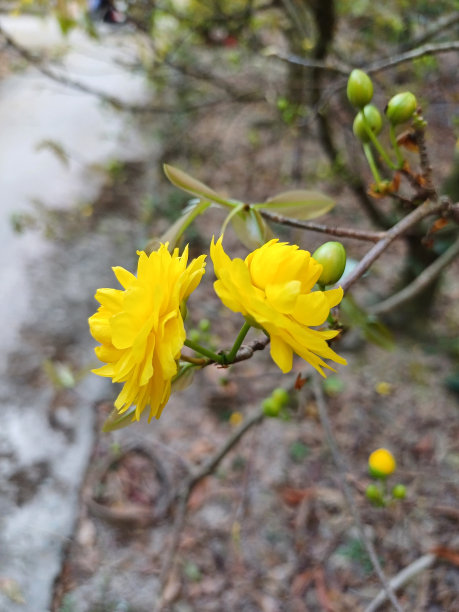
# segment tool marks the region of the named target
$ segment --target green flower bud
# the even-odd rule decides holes
[[[265,416],[272,417],[277,417],[281,409],[281,404],[277,401],[270,397],[263,400],[262,405],[262,409]]]
[[[395,499],[404,499],[406,496],[406,487],[402,484],[398,483],[400,484],[395,485],[392,490],[392,497]]]
[[[368,500],[373,504],[377,506],[382,506],[384,502],[383,501],[382,493],[376,484],[369,484],[366,489],[365,494]]]
[[[353,106],[360,109],[367,105],[371,101],[373,94],[373,85],[369,76],[363,71],[355,68],[350,74],[347,85],[347,95],[348,99]]]
[[[373,105],[369,104],[361,111],[355,117],[353,125],[353,132],[357,139],[358,139],[363,143],[369,142],[370,138],[365,128],[363,114],[364,112],[366,121],[372,131],[375,135],[379,134],[382,128],[382,118],[378,109]]]
[[[290,397],[287,391],[283,388],[278,388],[274,389],[272,393],[271,398],[282,407],[287,405],[289,403]]]
[[[388,119],[394,126],[410,120],[417,107],[417,101],[415,96],[410,92],[403,92],[392,97],[387,106],[385,112]]]
[[[322,265],[323,269],[321,275],[318,280],[319,284],[324,285],[328,285],[336,283],[341,277],[344,271],[346,263],[346,252],[342,243],[330,241],[323,244],[314,252],[313,257],[316,261]]]

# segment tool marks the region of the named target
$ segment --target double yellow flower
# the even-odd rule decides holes
[[[205,255],[198,257],[188,265],[188,247],[180,257],[178,249],[169,254],[167,243],[148,256],[143,252],[139,253],[137,276],[120,267],[112,268],[123,289],[99,289],[95,296],[100,303],[99,309],[89,320],[91,334],[101,344],[95,349],[97,357],[106,364],[93,372],[125,384],[115,402],[115,406],[121,413],[135,405],[134,419],[139,419],[146,406],[150,407],[149,419],[159,417],[170,396],[172,381],[178,370],[177,366],[186,337],[181,310],[182,305],[198,285],[204,273]],[[241,313],[251,325],[261,328],[269,335],[271,356],[283,373],[292,369],[293,352],[297,354],[324,375],[323,368],[332,369],[323,359],[329,359],[342,364],[347,363],[328,346],[327,341],[335,337],[339,331],[310,329],[325,323],[331,309],[342,300],[342,288],[311,292],[322,271],[322,266],[313,259],[308,252],[291,245],[272,240],[242,259],[231,260],[224,251],[221,237],[215,244],[212,240],[210,251],[217,279],[214,288],[221,301],[232,311]]]

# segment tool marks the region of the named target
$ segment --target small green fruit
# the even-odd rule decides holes
[[[369,76],[363,71],[355,68],[350,74],[347,85],[347,96],[350,103],[355,107],[361,109],[367,105],[371,101],[373,94],[373,85]]]
[[[314,252],[313,257],[316,261],[322,265],[323,269],[321,275],[318,280],[319,284],[324,285],[330,285],[336,283],[341,277],[344,271],[346,263],[346,252],[344,246],[338,242],[331,241],[323,244]]]
[[[272,393],[271,398],[282,407],[286,406],[289,403],[290,397],[287,391],[283,388],[279,387],[279,388],[274,389]]]
[[[368,500],[373,504],[379,506],[383,505],[383,501],[382,494],[378,486],[374,484],[369,484],[366,489],[365,494]]]
[[[395,485],[392,490],[392,497],[395,499],[404,499],[406,496],[406,487],[402,484],[398,483],[400,484]]]
[[[417,107],[417,101],[415,96],[410,92],[403,92],[392,97],[387,106],[385,112],[388,119],[393,125],[397,125],[406,122],[410,120]]]
[[[262,409],[265,416],[272,417],[276,417],[279,415],[281,408],[281,404],[275,400],[271,397],[264,399],[262,403]]]
[[[353,133],[361,142],[366,143],[370,141],[370,138],[365,127],[363,115],[364,112],[367,124],[375,135],[379,134],[382,128],[382,118],[378,109],[373,105],[369,104],[364,107],[364,109],[357,114],[354,120],[353,127]]]

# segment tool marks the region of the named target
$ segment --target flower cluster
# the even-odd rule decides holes
[[[149,419],[159,417],[170,396],[172,382],[178,371],[178,364],[186,338],[182,314],[183,306],[190,294],[198,285],[204,273],[205,255],[200,256],[188,265],[188,247],[181,256],[176,248],[171,254],[166,243],[149,255],[140,251],[136,276],[121,267],[112,268],[123,289],[99,289],[95,296],[100,303],[99,309],[89,320],[91,334],[101,344],[95,350],[98,358],[106,364],[93,372],[124,384],[115,402],[115,408],[122,413],[134,405],[133,418],[138,420],[146,407],[150,407]],[[335,337],[340,331],[311,329],[325,323],[332,308],[342,300],[343,292],[341,288],[319,291],[312,291],[322,272],[322,266],[307,252],[294,245],[272,240],[242,259],[230,259],[224,251],[221,237],[216,243],[212,241],[210,251],[217,279],[214,285],[217,295],[230,310],[241,313],[249,324],[262,329],[269,335],[271,356],[283,373],[292,369],[293,352],[297,354],[324,376],[323,368],[333,369],[323,359],[329,359],[337,363],[346,364],[345,360],[331,349],[327,341]]]

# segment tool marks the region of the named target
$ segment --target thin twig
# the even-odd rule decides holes
[[[96,97],[116,109],[136,114],[172,114],[177,112],[177,108],[171,105],[162,106],[147,104],[133,104],[94,88],[65,74],[53,70],[46,66],[43,58],[34,54],[14,40],[0,24],[0,35],[5,39],[6,43],[10,46],[22,57],[37,70],[46,77],[64,86],[83,93]],[[249,103],[262,101],[264,98],[260,96],[256,96],[252,93],[244,93],[239,96],[228,99],[228,96],[220,97],[179,108],[181,112],[191,112],[199,110],[205,107],[214,106],[235,102],[245,102]]]
[[[449,41],[445,42],[426,44],[422,46],[404,53],[371,63],[365,66],[363,70],[368,73],[374,74],[374,73],[387,70],[396,66],[428,55],[437,54],[441,54],[455,51],[459,51],[459,41]]]
[[[233,433],[215,454],[206,462],[187,477],[176,497],[177,505],[176,516],[172,530],[172,539],[167,550],[159,578],[158,595],[157,599],[153,608],[153,612],[160,612],[165,604],[164,599],[165,588],[169,579],[174,563],[179,546],[182,532],[185,525],[188,507],[188,501],[195,486],[206,477],[212,473],[223,459],[249,430],[256,425],[262,422],[264,415],[262,412],[258,412],[245,420]]]
[[[437,558],[435,554],[429,553],[424,555],[406,567],[390,580],[389,583],[390,587],[395,591],[410,581],[418,574],[433,565]],[[387,593],[383,590],[381,590],[373,601],[365,608],[365,612],[375,612],[387,599]]]
[[[451,15],[442,15],[439,19],[429,23],[425,30],[418,36],[408,41],[404,46],[405,49],[414,49],[426,43],[430,39],[445,31],[459,22],[459,12],[456,12]]]
[[[418,277],[411,283],[398,292],[382,302],[368,309],[371,314],[382,314],[394,310],[402,304],[408,301],[417,295],[431,283],[441,272],[447,266],[459,255],[459,237],[450,247],[429,266],[420,273]]]
[[[415,49],[407,51],[403,53],[370,63],[361,67],[366,73],[371,74],[387,70],[396,66],[428,55],[445,53],[459,51],[459,41],[448,41],[437,43],[429,43]],[[273,53],[271,56],[286,62],[310,68],[314,68],[322,70],[341,74],[347,77],[354,66],[349,66],[341,62],[329,60],[325,61],[319,61],[301,57],[291,54]],[[341,83],[337,84],[338,90],[346,85],[347,79]]]
[[[437,214],[451,207],[451,204],[447,198],[441,198],[436,202],[426,201],[402,219],[391,228],[385,232],[385,236],[370,249],[351,273],[342,283],[342,287],[345,293],[361,277],[391,244],[394,240],[405,233],[412,227],[429,215]]]
[[[201,480],[212,473],[221,461],[243,436],[250,429],[255,425],[259,424],[263,420],[264,416],[263,412],[259,412],[246,419],[237,430],[233,433],[216,453],[200,468],[192,474],[189,483],[190,490]]]
[[[397,599],[383,571],[376,552],[372,543],[367,537],[365,533],[364,527],[359,516],[356,504],[350,488],[346,480],[347,472],[344,459],[336,443],[328,416],[327,408],[323,391],[318,374],[313,373],[313,390],[321,423],[332,455],[333,460],[340,476],[339,480],[350,512],[352,516],[362,542],[368,554],[374,569],[383,587],[385,594],[397,612],[403,612],[403,609]]]
[[[308,221],[303,221],[287,217],[263,210],[259,210],[260,214],[265,218],[276,223],[297,228],[314,231],[327,234],[338,237],[344,237],[373,242],[379,242],[385,236],[386,232],[376,232],[351,228],[335,227]]]

